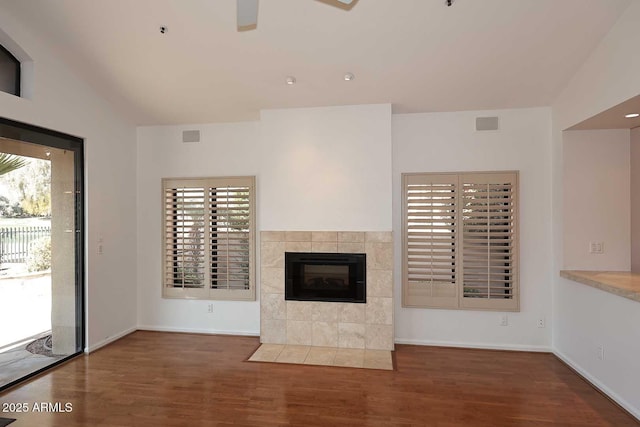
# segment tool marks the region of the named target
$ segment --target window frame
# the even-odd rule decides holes
[[[255,255],[256,251],[255,190],[255,176],[235,176],[233,177],[182,178],[162,178],[162,185],[161,229],[162,237],[162,297],[176,299],[232,300],[243,301],[253,301],[256,297],[256,266]],[[248,289],[222,289],[212,287],[213,266],[219,267],[211,258],[218,256],[217,246],[213,241],[213,234],[230,234],[229,230],[222,232],[213,224],[214,212],[211,196],[212,190],[230,187],[248,187],[248,193],[248,262]],[[202,245],[203,260],[202,265],[203,283],[202,287],[172,286],[168,279],[168,268],[176,268],[168,265],[169,252],[174,256],[175,245],[168,237],[169,224],[168,217],[175,217],[176,211],[168,208],[167,199],[167,190],[203,189],[203,202],[210,205],[203,208],[205,213],[203,220],[203,235],[198,245]],[[231,274],[227,270],[227,282]]]
[[[0,43],[0,53],[5,54],[11,62],[13,62],[15,68],[14,72],[15,78],[15,86],[13,92],[8,92],[0,89],[0,92],[8,93],[9,94],[20,97],[21,95],[21,62],[6,48]]]
[[[519,277],[519,171],[486,171],[480,172],[403,173],[401,178],[402,186],[402,303],[403,307],[467,310],[510,311],[519,311],[520,288]],[[511,278],[508,284],[510,298],[491,298],[491,289],[494,283],[488,286],[488,296],[480,298],[465,296],[465,256],[469,257],[471,250],[464,250],[465,236],[465,197],[464,184],[504,186],[506,180],[510,186],[508,195],[509,209],[503,211],[498,207],[498,216],[508,214],[508,224],[500,224],[498,228],[507,228],[511,231],[506,242],[505,261],[505,275]],[[428,187],[427,191],[436,186],[451,185],[455,194],[455,202],[450,209],[443,212],[453,212],[451,219],[435,226],[433,229],[451,226],[456,228],[449,233],[454,236],[455,251],[452,256],[451,271],[455,277],[454,286],[444,292],[435,290],[434,286],[442,283],[433,281],[434,271],[430,270],[431,281],[425,280],[430,286],[420,286],[420,280],[413,279],[420,272],[420,267],[410,266],[409,253],[409,221],[414,222],[413,231],[421,227],[415,225],[416,219],[409,216],[409,185]],[[443,193],[441,189],[438,207],[434,209],[433,200],[428,207],[429,211],[421,215],[433,218],[442,208]],[[497,268],[491,262],[492,248],[488,239],[487,258],[490,265],[486,274],[491,275],[492,268]],[[488,219],[487,236],[490,236],[492,224],[491,214]],[[433,266],[434,255],[430,254],[424,260]],[[445,271],[444,262],[440,260],[436,268]],[[428,245],[433,245],[432,237]],[[438,216],[447,216],[439,213]]]

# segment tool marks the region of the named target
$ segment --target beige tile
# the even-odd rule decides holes
[[[372,297],[393,297],[393,270],[372,270],[367,271],[367,298]]]
[[[311,320],[315,321],[330,322],[338,322],[338,309],[341,303],[324,302],[313,302],[312,309],[312,315]]]
[[[365,318],[367,324],[392,325],[393,317],[393,307],[392,298],[372,297],[367,299],[365,312],[366,314]]]
[[[286,301],[287,311],[287,320],[297,320],[312,321],[312,309],[315,302],[301,301]]]
[[[312,344],[312,322],[310,321],[287,320],[286,343],[294,345],[307,345],[307,346]]]
[[[366,325],[365,345],[366,349],[383,350],[393,350],[394,348],[393,325]]]
[[[367,269],[388,270],[393,270],[393,247],[392,243],[384,243],[372,242],[374,243],[367,242],[365,245],[365,250],[367,257]]]
[[[365,244],[363,243],[343,243],[339,242],[337,245],[337,252],[340,253],[364,253],[365,251]]]
[[[364,368],[374,369],[393,370],[393,365],[391,353],[390,351],[374,350],[365,350],[364,359]]]
[[[286,242],[285,245],[285,250],[288,252],[311,252],[312,248],[312,244],[309,240],[309,242],[299,242],[295,241],[293,242]]]
[[[338,323],[338,348],[350,348],[365,349],[365,325],[357,323]]]
[[[263,267],[261,270],[261,294],[284,294],[284,268],[267,267]]]
[[[338,233],[336,232],[318,231],[313,231],[312,234],[312,242],[330,242],[337,243],[337,239],[338,239],[337,235]]]
[[[260,238],[261,242],[280,242],[284,241],[284,237],[285,235],[283,231],[262,231],[260,234]]]
[[[303,364],[316,365],[325,365],[329,366],[333,364],[337,348],[333,347],[311,347],[307,356]]]
[[[338,321],[344,323],[365,323],[365,304],[340,303],[338,307]]]
[[[260,339],[262,343],[282,344],[286,344],[287,335],[286,334],[286,320],[261,320],[261,334]]]
[[[254,353],[248,360],[252,361],[275,362],[278,356],[284,347],[284,345],[280,344],[262,344]]]
[[[333,364],[333,366],[353,367],[360,368],[364,367],[364,350],[360,349],[352,349],[340,348],[337,349]]]
[[[277,362],[282,363],[291,363],[302,364],[305,360],[309,351],[309,346],[303,345],[286,345],[282,350],[276,360]]]
[[[312,340],[311,344],[314,346],[327,347],[338,347],[338,322],[319,322],[315,321],[317,322],[312,322]]]
[[[260,305],[261,319],[266,320],[277,320],[275,319],[283,320],[287,320],[286,306],[283,294],[263,294],[262,296]]]
[[[347,232],[343,231],[337,233],[337,241],[345,243],[364,243],[365,239],[365,232]]]
[[[261,242],[261,267],[284,268],[284,262],[285,242]]]
[[[311,242],[312,238],[312,233],[308,231],[286,231],[285,234],[285,241],[288,242]]]
[[[366,349],[364,355],[365,353],[365,360],[383,360],[391,362],[391,351],[385,350],[376,350]]]
[[[312,242],[311,252],[319,253],[323,252],[328,253],[336,253],[337,251],[337,243],[335,242],[314,242],[316,241]]]
[[[392,232],[366,232],[365,235],[365,242],[369,243],[370,242],[382,242],[391,243],[393,240]]]

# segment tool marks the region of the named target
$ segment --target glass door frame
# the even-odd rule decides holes
[[[84,140],[78,137],[36,126],[0,117],[0,137],[28,143],[70,151],[74,153],[75,221],[75,285],[76,351],[72,354],[54,362],[47,366],[26,375],[16,380],[0,386],[0,392],[37,375],[79,355],[84,353],[86,324],[85,307],[85,209],[84,178]]]

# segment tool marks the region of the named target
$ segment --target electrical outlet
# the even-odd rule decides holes
[[[508,326],[508,316],[506,314],[502,314],[500,317],[500,326]]]
[[[207,312],[209,313],[213,313],[213,304],[211,303],[209,303],[207,307]]]
[[[540,328],[545,328],[545,321],[544,317],[540,317],[537,321],[537,327]]]
[[[591,241],[589,245],[589,253],[594,254],[603,254],[604,252],[604,243],[601,241]]]
[[[597,360],[603,361],[604,359],[604,346],[602,345],[598,345],[596,348],[596,354]]]

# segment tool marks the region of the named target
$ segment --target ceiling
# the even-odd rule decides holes
[[[256,120],[261,109],[377,103],[392,103],[394,113],[448,111],[549,106],[632,0],[457,0],[448,8],[443,0],[359,0],[350,11],[330,6],[331,0],[261,0],[256,31],[237,32],[235,0],[0,0],[0,6],[43,37],[61,56],[133,122],[139,125],[200,123]],[[297,84],[289,86],[284,83],[287,75],[296,76]],[[351,71],[356,78],[348,83],[342,76]],[[167,26],[167,32],[161,35],[159,26]]]

